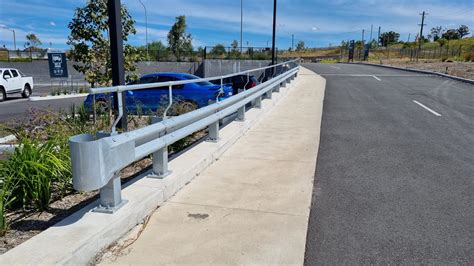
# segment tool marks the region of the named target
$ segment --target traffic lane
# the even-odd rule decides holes
[[[366,65],[358,64],[340,63],[332,64],[312,63],[302,64],[303,66],[311,69],[318,74],[323,76],[328,75],[354,74],[379,75],[386,75],[390,76],[394,75],[411,76],[431,76],[427,74],[416,73],[409,71],[392,69],[375,66]]]
[[[338,77],[329,77],[326,91],[320,147],[308,237],[306,260],[307,264],[318,263],[430,262],[452,262],[472,260],[471,252],[473,231],[470,221],[474,220],[470,204],[473,200],[472,196],[473,150],[472,145],[462,145],[464,139],[451,130],[444,117],[437,117],[420,108],[396,90],[381,89],[376,80],[368,78]]]
[[[322,75],[327,79],[333,77],[338,78],[353,75],[362,75],[360,76],[353,76],[353,78],[362,79],[367,78],[371,75],[375,75],[375,80],[382,82],[377,86],[381,89],[394,89],[411,96],[414,98],[422,98],[438,106],[442,109],[453,109],[462,114],[464,122],[471,123],[474,116],[474,85],[432,75],[412,73],[407,71],[389,69],[373,66],[353,64],[306,64],[310,69]],[[336,66],[342,68],[339,70],[331,67]]]
[[[0,103],[0,122],[5,122],[12,121],[18,119],[28,118],[30,114],[29,110],[36,109],[46,109],[57,112],[61,110],[69,111],[69,109],[73,104],[77,106],[83,103],[85,97],[78,97],[80,98],[57,99],[53,100],[37,101],[30,101],[27,99],[22,99],[14,101],[7,101]]]

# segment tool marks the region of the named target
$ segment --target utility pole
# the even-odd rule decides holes
[[[410,41],[411,34],[410,32],[408,36],[407,43],[411,42]]]
[[[241,0],[241,17],[240,34],[240,46],[241,54],[243,50],[242,46],[243,48],[243,0]]]
[[[421,24],[419,24],[421,28],[420,29],[420,33],[418,39],[418,45],[417,62],[418,60],[420,51],[421,51],[422,40],[423,38],[423,29],[426,24],[424,22],[426,14],[427,15],[424,10],[420,15],[422,16],[422,19]]]
[[[276,31],[276,23],[277,5],[277,0],[274,0],[273,17],[273,27],[272,44],[272,64],[273,66],[276,62],[276,49],[275,45]]]
[[[364,28],[362,31],[362,44],[364,44],[364,40],[365,30]]]
[[[121,12],[121,0],[107,0],[107,5],[109,20],[108,20],[110,44],[111,55],[112,75],[112,85],[114,86],[125,85],[124,56],[123,49],[122,29]],[[126,104],[126,94],[125,91],[122,95],[122,107],[123,115],[116,127],[125,131],[127,130],[127,116],[125,102]],[[117,93],[114,93],[114,108],[118,113],[119,106],[118,97]]]

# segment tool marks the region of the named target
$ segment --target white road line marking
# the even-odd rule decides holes
[[[415,100],[412,101],[417,104],[430,112],[436,116],[441,117],[441,114],[440,114],[424,105],[421,103]]]
[[[379,81],[380,81],[382,80],[374,75],[372,75],[373,78]]]
[[[341,68],[333,66],[329,66],[332,68],[337,69],[341,69]]]

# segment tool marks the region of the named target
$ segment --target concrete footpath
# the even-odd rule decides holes
[[[118,256],[108,255],[101,259],[102,264],[293,264],[303,265],[304,260],[306,238],[314,177],[319,143],[325,80],[307,69],[302,68],[299,75],[297,87],[292,89],[287,96],[254,127],[199,176],[158,209],[151,217],[137,241],[120,251]]]

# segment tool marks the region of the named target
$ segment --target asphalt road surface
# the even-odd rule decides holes
[[[13,121],[17,119],[22,119],[27,118],[30,114],[29,110],[36,109],[47,109],[53,111],[66,110],[67,112],[73,103],[77,106],[84,101],[84,97],[76,98],[60,99],[41,101],[29,101],[28,99],[24,99],[19,95],[15,95],[10,96],[6,101],[0,103],[0,123]],[[39,96],[34,91],[33,96]]]
[[[474,264],[474,85],[434,76],[369,66],[341,64],[308,64],[304,66],[327,78],[319,152],[308,233],[305,261],[307,265],[362,264]]]

